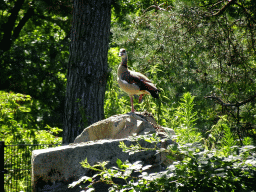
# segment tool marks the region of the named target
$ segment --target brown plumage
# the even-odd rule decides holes
[[[128,59],[126,50],[124,49],[120,49],[120,51],[119,56],[123,58],[118,68],[117,75],[117,80],[119,85],[121,89],[127,93],[130,97],[131,104],[132,106],[132,111],[130,112],[134,112],[133,101],[133,95],[140,95],[139,102],[141,102],[142,98],[143,95],[146,94],[151,95],[155,98],[159,98],[159,94],[157,94],[161,91],[156,88],[156,87],[147,77],[140,73],[134,71],[130,71],[127,67],[127,63]]]

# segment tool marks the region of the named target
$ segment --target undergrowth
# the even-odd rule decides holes
[[[157,134],[146,135],[130,138],[138,144],[126,146],[122,141],[119,146],[127,153],[131,154],[143,151],[155,151],[156,155],[160,153],[166,153],[168,158],[173,162],[167,166],[162,164],[164,170],[156,173],[150,173],[149,171],[152,165],[145,164],[141,161],[131,162],[127,161],[123,162],[119,159],[116,160],[117,167],[107,168],[108,162],[99,162],[91,166],[87,159],[80,163],[83,168],[91,169],[97,173],[91,177],[85,176],[69,185],[70,189],[78,185],[82,189],[89,191],[94,191],[95,184],[102,182],[109,186],[108,191],[127,191],[131,192],[140,191],[207,191],[251,191],[255,190],[256,175],[256,147],[252,145],[250,141],[245,141],[248,145],[242,146],[238,146],[239,142],[231,131],[225,116],[221,117],[217,124],[208,132],[208,137],[204,140],[199,132],[196,128],[197,113],[193,111],[194,103],[194,97],[189,92],[184,94],[176,109],[174,119],[172,123],[175,128],[175,136],[170,136],[165,139],[160,138]],[[160,148],[158,144],[172,138],[175,143],[170,145],[166,148]],[[142,139],[154,145],[152,148],[144,148],[138,143]],[[122,182],[116,182],[119,178]]]
[[[28,95],[17,93],[0,91],[0,141],[4,141],[6,145],[31,144],[59,144],[62,142],[62,138],[58,136],[61,131],[61,129],[47,125],[44,127],[41,126],[41,114],[45,111],[40,108],[39,102]],[[12,173],[12,178],[9,174],[5,174],[4,181],[5,183],[9,183],[12,187],[11,191],[30,191],[31,187],[27,181],[31,180],[31,158],[32,154],[33,146],[17,146],[16,148],[12,147],[11,150],[6,148],[4,158],[4,167],[14,170],[20,170]],[[41,149],[50,146],[37,146],[37,149]],[[7,187],[7,184],[4,185]],[[13,162],[20,162],[16,163]]]
[[[215,150],[206,150],[204,146],[199,143],[188,143],[183,145],[172,144],[165,150],[158,148],[153,148],[157,153],[169,151],[169,158],[175,161],[171,164],[163,171],[155,173],[150,173],[146,172],[151,168],[152,165],[145,165],[140,160],[132,163],[127,161],[123,162],[119,159],[116,160],[117,167],[106,168],[107,162],[101,162],[91,166],[86,160],[80,163],[84,169],[85,168],[91,169],[97,172],[93,177],[84,176],[79,180],[70,184],[70,188],[74,187],[78,185],[83,189],[90,191],[94,191],[94,186],[96,183],[103,182],[109,185],[109,191],[127,191],[131,192],[136,191],[208,191],[253,191],[255,188],[256,176],[256,148],[251,145],[240,147],[234,145],[233,150],[228,156],[219,156],[220,152]],[[150,150],[152,149],[141,148],[139,144],[129,147],[121,143],[120,146],[124,152],[133,153]],[[153,143],[160,142],[155,139],[155,136],[149,135],[144,138],[147,142]],[[122,180],[122,184],[118,184],[115,180],[120,179]],[[137,176],[133,175],[137,172]]]

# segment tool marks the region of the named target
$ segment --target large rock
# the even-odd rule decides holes
[[[157,125],[154,119],[151,115],[146,112],[142,112],[144,113],[131,113],[119,115],[112,116],[104,120],[95,123],[84,129],[84,131],[75,139],[74,143],[78,143],[82,142],[93,141],[103,139],[117,139],[126,138],[135,134],[139,135],[144,134],[147,132],[156,132],[156,129]]]
[[[33,191],[39,192],[54,191],[58,192],[69,191],[80,191],[78,188],[68,189],[68,185],[82,177],[88,174],[89,170],[82,168],[80,163],[87,158],[89,164],[93,165],[98,162],[106,161],[110,161],[107,167],[116,166],[116,160],[120,159],[123,161],[128,160],[131,162],[137,161],[139,160],[144,162],[144,164],[153,164],[160,165],[161,161],[161,156],[159,155],[156,156],[155,152],[150,151],[146,152],[141,152],[130,155],[121,151],[123,150],[118,146],[122,140],[128,147],[132,144],[137,144],[127,139],[120,139],[118,140],[100,140],[95,142],[91,142],[75,144],[53,148],[37,150],[32,151],[32,179]],[[141,146],[149,148],[154,146],[149,143],[142,140],[140,144]]]
[[[147,113],[130,113],[128,114],[113,116],[107,119],[98,122],[88,127],[76,138],[74,143],[69,145],[49,149],[35,150],[32,153],[32,179],[33,191],[39,192],[54,191],[58,192],[69,191],[82,191],[78,188],[68,189],[68,185],[82,177],[89,174],[89,170],[82,168],[80,162],[87,159],[89,164],[93,165],[98,162],[109,161],[108,167],[115,165],[116,167],[116,160],[120,159],[123,161],[128,160],[131,162],[138,161],[142,161],[144,165],[150,164],[154,166],[152,171],[160,171],[162,166],[168,165],[171,163],[164,153],[159,153],[157,154],[153,151],[135,153],[132,155],[123,152],[119,145],[122,140],[127,146],[129,146],[136,143],[127,137],[134,135],[147,134],[157,132],[162,133],[162,137],[164,137],[167,129],[169,134],[174,134],[173,130],[159,126],[151,115]],[[143,147],[148,148],[155,147],[150,143],[140,140],[140,145]],[[165,148],[172,143],[172,140],[168,140],[167,142],[157,144],[159,148]],[[99,189],[95,191],[103,192],[103,189]]]

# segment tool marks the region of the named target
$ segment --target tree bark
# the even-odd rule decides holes
[[[107,56],[110,31],[111,13],[111,0],[74,0],[72,29],[69,62],[68,67],[66,96],[64,116],[63,141],[64,144],[70,143],[88,126],[104,118],[104,100],[107,76],[108,72]]]

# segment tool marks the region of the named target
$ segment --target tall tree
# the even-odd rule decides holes
[[[97,1],[99,0],[73,0],[73,20],[71,38],[70,54],[68,67],[66,96],[63,135],[63,143],[71,143],[82,131],[85,127],[104,118],[104,98],[108,71],[107,56],[110,31],[111,11],[111,0]]]
[[[63,117],[66,82],[64,74],[66,75],[68,59],[68,51],[70,43],[70,36],[72,12],[72,3],[68,0],[14,0],[8,1],[0,0],[0,72],[1,76],[0,85],[0,90],[10,91],[29,95],[36,100],[33,112],[35,119],[32,123],[38,128],[44,128],[47,124],[53,126],[62,127],[62,121]]]

